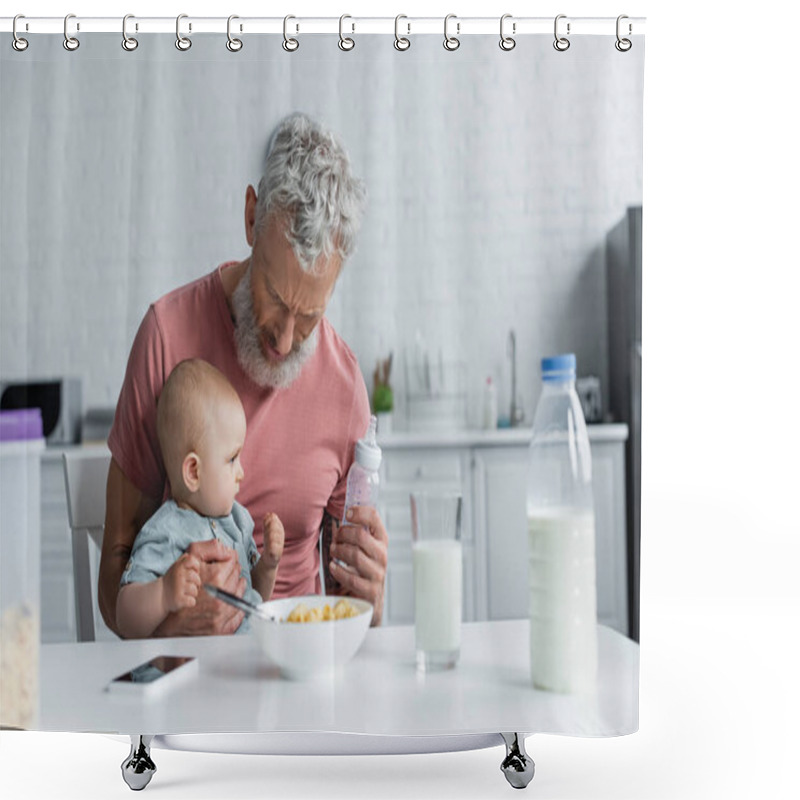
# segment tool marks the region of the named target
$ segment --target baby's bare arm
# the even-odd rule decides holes
[[[126,638],[148,638],[170,613],[194,606],[200,589],[199,561],[185,552],[172,566],[164,576],[150,582],[127,584],[120,589],[117,600],[116,619],[119,634]]]
[[[263,556],[253,568],[251,572],[251,578],[253,587],[261,596],[264,601],[269,600],[272,594],[276,580],[277,570],[277,566],[269,568]]]

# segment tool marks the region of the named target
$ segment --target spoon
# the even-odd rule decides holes
[[[211,584],[204,584],[203,587],[210,595],[244,612],[247,616],[251,615],[270,622],[278,622],[282,621],[276,616],[268,613],[252,603]]]

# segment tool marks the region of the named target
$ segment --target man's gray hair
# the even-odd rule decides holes
[[[337,252],[343,262],[353,253],[365,202],[366,192],[363,182],[352,174],[348,156],[341,144],[331,132],[304,114],[295,113],[282,120],[271,136],[263,174],[259,184],[255,218],[256,236],[261,231],[267,218],[274,212],[286,214],[288,239],[301,266],[306,271],[312,271],[320,254],[328,258]]]

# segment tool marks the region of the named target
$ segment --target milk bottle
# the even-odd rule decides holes
[[[572,354],[543,359],[541,364],[543,385],[534,420],[528,475],[527,502],[530,602],[530,658],[532,682],[536,688],[563,693],[591,691],[596,682],[597,663],[595,534],[590,447],[581,405],[575,389],[576,358]]]

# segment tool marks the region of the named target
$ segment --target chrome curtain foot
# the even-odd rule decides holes
[[[150,756],[150,743],[154,737],[150,735],[130,735],[131,741],[131,748],[129,756],[122,762],[121,767],[123,779],[132,790],[137,791],[144,789],[149,783],[157,769]]]
[[[534,777],[535,767],[534,761],[526,753],[524,745],[524,736],[518,733],[500,733],[505,742],[507,754],[500,767],[510,785],[514,788],[521,789],[525,788]]]

